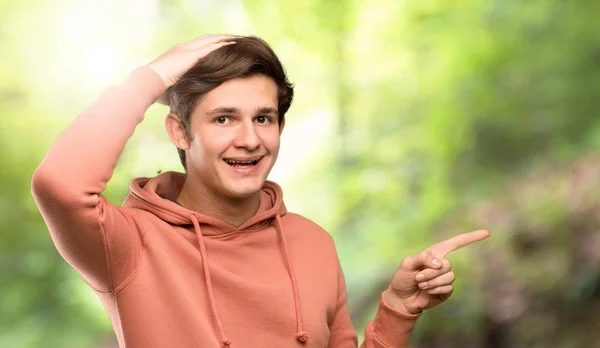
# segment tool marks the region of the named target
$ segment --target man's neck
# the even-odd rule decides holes
[[[211,192],[204,185],[194,185],[188,176],[177,199],[178,203],[190,210],[198,212],[202,214],[216,218],[237,227],[239,226],[256,214],[260,204],[260,192],[248,198],[233,198],[223,197]]]

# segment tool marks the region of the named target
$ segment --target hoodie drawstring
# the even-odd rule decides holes
[[[221,338],[221,343],[222,347],[226,348],[230,346],[231,342],[225,335],[221,321],[220,316],[216,307],[214,296],[213,286],[209,268],[207,255],[202,233],[200,227],[200,225],[195,215],[191,215],[191,219],[194,226],[195,230],[199,243],[203,266],[206,285],[211,307]]]
[[[307,342],[308,336],[308,332],[304,331],[303,328],[299,296],[297,288],[297,284],[295,275],[290,259],[289,255],[289,251],[284,233],[283,227],[280,216],[278,213],[276,216],[277,228],[280,234],[282,240],[284,257],[287,264],[289,274],[291,281],[292,288],[295,307],[296,318],[297,324],[297,331],[296,336],[297,340],[303,343]]]
[[[219,314],[215,303],[213,287],[206,250],[199,222],[195,216],[191,214],[191,219],[195,229],[200,248],[206,285],[211,307],[221,338],[221,346],[225,348],[230,347],[231,341],[225,335]],[[283,254],[288,270],[291,282],[295,309],[297,328],[296,337],[299,342],[304,343],[308,340],[308,332],[304,331],[301,313],[300,301],[297,286],[296,278],[289,255],[289,251],[282,224],[280,215],[276,214],[276,226],[282,240],[283,250]]]

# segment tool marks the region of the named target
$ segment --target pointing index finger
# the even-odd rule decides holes
[[[460,234],[445,241],[436,244],[429,248],[432,254],[439,258],[443,258],[447,254],[468,245],[484,239],[490,236],[490,233],[486,230],[476,230],[476,231]]]

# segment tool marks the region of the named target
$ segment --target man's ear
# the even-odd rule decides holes
[[[170,139],[174,145],[178,148],[182,150],[188,150],[190,146],[190,142],[186,135],[186,132],[182,122],[179,116],[170,112],[166,117],[165,122],[165,126]]]
[[[285,124],[285,117],[284,117],[279,126],[279,131],[280,135],[282,134]]]

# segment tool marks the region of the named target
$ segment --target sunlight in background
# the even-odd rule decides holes
[[[92,92],[116,81],[129,67],[134,61],[139,60],[139,52],[148,48],[155,33],[157,17],[157,3],[151,0],[143,1],[138,0],[124,1],[108,0],[101,3],[97,1],[83,0],[56,4],[49,13],[55,29],[51,38],[52,48],[48,53],[52,68],[47,70],[49,79],[45,81],[47,86],[58,86],[60,90],[73,88],[77,91]]]
[[[327,141],[333,131],[333,119],[330,114],[325,110],[321,111],[316,111],[309,115],[292,115],[299,120],[291,120],[285,128],[281,138],[281,147],[278,159],[268,179],[278,182],[282,185],[291,184],[297,171],[306,171],[315,161],[317,156],[323,151],[327,149]],[[292,203],[287,205],[291,207]]]

